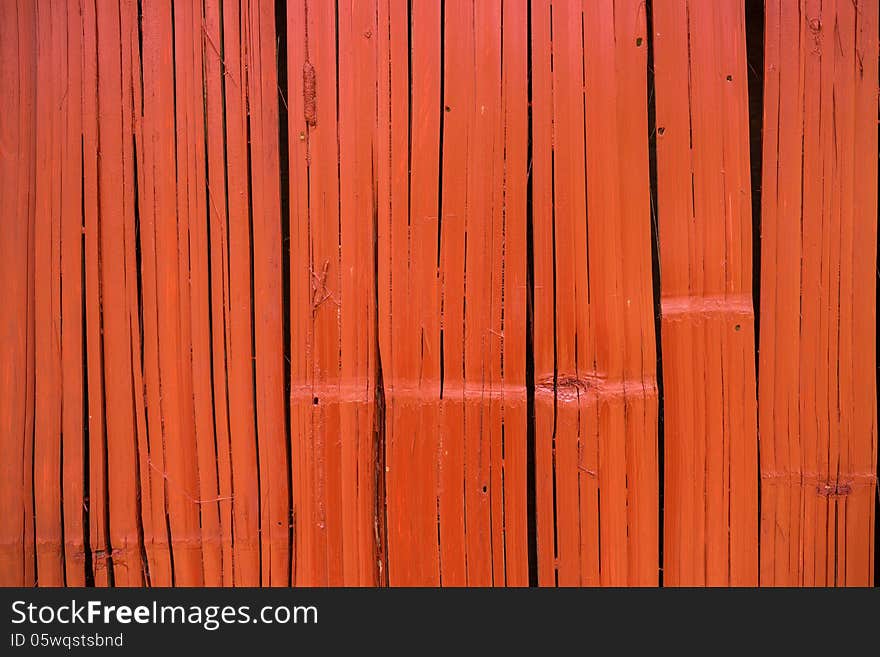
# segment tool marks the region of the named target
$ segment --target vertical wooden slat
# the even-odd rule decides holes
[[[551,68],[552,50],[550,0],[531,0],[532,99],[543,99],[532,103],[532,192],[534,273],[533,282],[535,414],[535,488],[537,561],[538,581],[541,586],[556,585],[555,463],[552,437],[555,430],[555,372],[556,364],[555,341],[555,274],[553,262],[553,252],[555,235],[553,182],[554,178],[553,143],[553,117],[554,89]]]
[[[381,76],[379,123],[382,137],[390,140],[390,161],[379,163],[379,319],[386,416],[389,582],[393,585],[527,584],[525,325],[525,216],[527,124],[527,13],[525,4],[455,2],[412,4],[408,22],[397,22],[397,7],[388,7],[386,34],[380,44],[380,62],[389,61]]]
[[[81,83],[82,53],[81,46],[82,30],[78,5],[71,1],[60,4],[64,33],[65,59],[63,68],[66,84],[61,113],[64,121],[63,155],[62,164],[64,170],[61,201],[61,288],[62,420],[62,475],[65,551],[65,581],[68,586],[85,586],[86,580],[85,534],[89,530],[83,526],[85,421],[83,356],[83,252]]]
[[[247,97],[247,75],[244,26],[240,0],[224,1],[222,6],[226,128],[227,203],[229,231],[229,292],[230,296],[229,383],[230,407],[236,410],[230,414],[230,432],[233,492],[234,582],[240,586],[256,586],[260,584],[260,502],[254,392],[254,364],[251,283],[252,270],[251,235],[249,211]]]
[[[439,585],[445,578],[462,578],[461,561],[452,557],[446,561],[440,531],[444,516],[439,485],[442,442],[440,431],[441,364],[440,285],[437,267],[438,259],[442,106],[442,48],[443,30],[441,6],[438,2],[413,3],[411,17],[404,1],[379,3],[379,142],[377,162],[378,186],[378,302],[379,342],[385,398],[385,475],[387,510],[387,575],[389,585]],[[421,75],[413,76],[417,65]]]
[[[377,12],[371,3],[339,3],[337,13],[316,3],[299,3],[288,7],[289,42],[288,77],[291,189],[291,319],[292,335],[291,430],[297,550],[297,585],[376,585],[379,575],[377,552],[376,418],[375,239],[378,146],[376,139]]]
[[[599,585],[599,498],[596,472],[598,419],[596,406],[589,403],[585,393],[595,367],[595,342],[589,303],[586,164],[585,153],[583,17],[580,5],[573,3],[533,5],[533,35],[542,42],[533,45],[533,52],[544,52],[533,63],[535,80],[549,75],[542,88],[533,86],[533,125],[536,156],[535,199],[542,198],[534,209],[536,310],[535,314],[536,449],[551,457],[538,460],[537,479],[552,482],[552,503],[537,507],[540,521],[552,521],[554,543],[538,542],[540,583],[568,586]],[[554,555],[555,573],[541,573],[541,553],[548,550]],[[539,156],[550,169],[537,173]],[[539,180],[550,187],[546,190],[538,190]],[[550,294],[548,302],[539,301],[544,294]],[[546,152],[537,156],[538,147]]]
[[[145,260],[155,262],[156,300],[156,325],[161,423],[159,427],[151,425],[152,443],[161,443],[162,464],[153,463],[155,475],[161,479],[165,495],[173,565],[172,582],[177,585],[200,585],[204,583],[198,498],[196,437],[192,407],[191,356],[186,344],[189,319],[181,314],[188,309],[186,279],[181,280],[181,273],[188,277],[184,259],[185,243],[181,244],[181,236],[186,234],[185,214],[178,222],[178,212],[187,212],[182,206],[176,179],[166,173],[177,170],[176,155],[174,67],[175,50],[171,31],[172,11],[170,3],[158,1],[143,3],[142,37],[143,41],[143,116],[145,188],[140,208],[149,208],[154,218],[154,236],[141,241],[147,247],[154,238],[154,253],[147,253]]]
[[[234,585],[233,555],[234,551],[233,528],[233,512],[234,500],[231,453],[230,416],[236,409],[230,408],[229,387],[230,328],[229,259],[229,233],[227,203],[228,192],[225,165],[225,118],[223,92],[229,74],[222,56],[222,0],[206,0],[204,7],[204,28],[201,52],[204,69],[207,170],[206,188],[208,223],[210,286],[210,304],[213,412],[217,466],[217,484],[222,563],[222,586]]]
[[[500,545],[494,552],[495,572],[494,585],[525,586],[529,585],[528,524],[528,430],[526,376],[526,357],[528,325],[527,306],[527,186],[530,163],[528,159],[528,0],[507,0],[502,4],[501,29],[501,105],[499,109],[503,147],[495,149],[495,166],[502,168],[501,180],[496,179],[493,204],[496,214],[492,242],[494,253],[492,285],[500,287],[501,301],[495,300],[490,334],[500,333],[494,357],[501,360],[496,383],[500,384],[501,400],[492,399],[501,421],[500,429],[495,425],[492,467],[493,525],[496,537],[501,530]],[[499,573],[503,562],[503,578]]]
[[[0,151],[0,205],[16,219],[0,223],[0,272],[5,292],[4,310],[0,324],[0,451],[0,496],[3,505],[0,514],[0,586],[33,586],[34,580],[33,488],[30,480],[33,437],[34,369],[32,361],[34,336],[32,231],[34,226],[36,97],[36,52],[37,26],[34,4],[29,2],[8,2],[0,5],[0,87],[4,88],[3,103],[4,120],[0,124],[0,140],[5,145]]]
[[[35,182],[34,248],[35,276],[35,356],[36,360],[34,457],[33,466],[37,565],[38,583],[43,586],[62,586],[64,582],[64,566],[62,540],[61,469],[62,430],[61,308],[61,206],[62,180],[61,143],[63,139],[62,115],[55,109],[63,97],[61,66],[67,48],[62,48],[60,7],[45,3],[37,7],[36,73],[37,77],[36,118],[36,170],[48,174],[37,176]]]
[[[764,124],[767,128],[763,155],[761,343],[759,388],[762,486],[761,581],[762,585],[869,585],[873,580],[872,554],[876,481],[875,307],[877,126],[875,116],[877,71],[876,44],[878,12],[876,3],[810,2],[769,2],[766,19]]]
[[[113,562],[113,583],[119,586],[140,586],[144,580],[144,565],[141,560],[141,544],[136,461],[135,394],[131,372],[131,325],[124,311],[128,289],[137,283],[126,273],[126,224],[133,220],[133,166],[125,151],[131,142],[130,68],[123,65],[130,42],[122,27],[127,24],[128,3],[98,3],[96,12],[98,67],[98,132],[100,155],[98,163],[98,197],[101,293],[105,393],[107,478],[111,553],[104,556]]]
[[[484,259],[484,239],[476,216],[486,223],[487,200],[484,186],[474,180],[474,169],[486,155],[489,135],[476,133],[482,111],[487,110],[482,93],[490,63],[478,58],[478,39],[474,4],[462,1],[445,4],[444,42],[451,46],[454,34],[455,46],[444,49],[444,124],[442,166],[443,184],[440,238],[441,322],[443,333],[442,355],[444,364],[441,413],[440,492],[441,519],[439,533],[442,556],[445,542],[464,561],[463,580],[447,580],[450,585],[488,584],[490,558],[483,550],[490,547],[486,499],[481,490],[481,481],[487,470],[483,461],[481,417],[483,382],[480,372],[480,353],[486,337],[480,327],[486,307],[485,299],[476,307],[467,304],[468,294],[481,295],[483,282],[482,266],[475,263],[474,252]],[[480,25],[488,33],[496,31],[497,25]]]
[[[854,15],[854,41],[849,50],[843,49],[841,66],[852,66],[855,83],[852,116],[842,115],[840,120],[851,124],[853,133],[852,156],[850,167],[853,199],[851,225],[851,283],[846,304],[851,314],[850,360],[845,363],[851,377],[848,403],[849,433],[846,448],[849,457],[848,472],[854,483],[859,480],[865,484],[854,486],[847,500],[845,519],[846,563],[838,568],[846,585],[865,586],[876,584],[875,561],[878,444],[877,431],[876,334],[877,330],[876,289],[870,284],[876,281],[878,196],[874,192],[877,173],[878,126],[875,113],[878,81],[878,33],[880,29],[880,10],[877,3],[863,1],[852,4]],[[846,56],[847,51],[854,53],[854,59]],[[851,157],[843,150],[841,157]]]
[[[715,3],[676,1],[654,7],[658,185],[666,467],[665,480],[664,583],[674,585],[753,585],[757,583],[757,457],[754,356],[754,326],[751,293],[751,245],[744,21],[742,4],[733,0]]]
[[[288,7],[290,48],[302,48],[291,56],[289,98],[297,96],[290,107],[291,133],[299,140],[291,152],[292,185],[291,198],[291,327],[293,356],[291,389],[293,457],[299,468],[293,472],[298,556],[304,560],[297,567],[297,583],[317,585],[343,581],[343,541],[341,459],[343,438],[340,432],[341,378],[341,288],[339,148],[336,86],[336,12],[333,4],[309,2]]]
[[[89,532],[94,582],[96,586],[107,586],[111,580],[111,566],[106,557],[110,530],[107,523],[106,441],[104,407],[103,352],[101,342],[99,243],[98,186],[97,27],[94,4],[84,2],[82,10],[83,52],[83,88],[82,92],[83,124],[83,192],[84,222],[86,339],[88,398],[88,452],[89,464],[88,475],[89,489],[86,503],[90,526]]]
[[[285,410],[282,286],[282,265],[278,95],[274,6],[264,2],[249,2],[247,6],[247,33],[248,99],[250,130],[251,201],[253,240],[253,294],[257,428],[261,489],[262,583],[267,586],[287,586],[290,578],[289,527],[290,521],[287,452],[287,421]]]
[[[309,52],[306,22],[308,2],[290,2],[287,7],[288,71],[288,87],[286,95],[288,106],[290,198],[290,314],[291,340],[290,357],[291,385],[290,396],[291,480],[292,484],[295,566],[293,574],[293,585],[310,585],[327,581],[324,572],[317,567],[319,557],[316,540],[321,528],[318,524],[312,461],[313,454],[312,407],[312,356],[304,346],[312,343],[312,316],[313,280],[310,269],[309,222],[309,127],[305,114],[306,77]]]
[[[591,480],[598,478],[599,502],[600,582],[604,585],[656,585],[658,580],[658,486],[657,427],[658,413],[650,240],[650,212],[647,137],[647,42],[645,9],[640,2],[584,2],[585,135],[587,206],[586,221],[589,245],[589,303],[598,309],[592,324],[595,348],[594,375],[587,375],[586,397],[596,408],[599,444],[596,452],[588,445],[579,457],[581,496],[589,495]],[[592,364],[587,361],[578,366],[589,373]],[[582,511],[582,522],[590,520]],[[587,28],[595,35],[586,37]]]
[[[141,354],[133,360],[141,369],[143,396],[145,408],[143,421],[146,429],[139,445],[139,464],[141,477],[142,511],[141,515],[144,528],[144,546],[149,565],[150,584],[154,586],[172,586],[170,537],[167,519],[167,494],[165,477],[165,448],[160,383],[158,318],[158,293],[156,237],[156,204],[153,190],[156,173],[153,163],[154,134],[151,123],[152,115],[144,116],[144,108],[151,108],[145,97],[150,91],[143,88],[144,69],[145,61],[141,61],[139,49],[133,46],[133,91],[135,112],[134,131],[135,164],[137,168],[138,238],[140,249],[140,296],[137,300],[143,329],[140,344]],[[132,38],[139,41],[142,36],[141,21],[132,30]],[[144,60],[149,61],[150,55],[145,53]]]
[[[181,311],[186,369],[184,375],[187,387],[191,387],[191,398],[186,401],[186,414],[192,413],[195,439],[197,487],[190,492],[199,513],[205,586],[216,586],[221,583],[223,566],[221,554],[217,457],[212,409],[211,354],[208,267],[208,253],[205,145],[204,89],[202,47],[205,21],[199,3],[177,2],[173,6],[174,16],[177,147],[178,216],[181,248]]]
[[[375,159],[379,147],[376,139],[377,19],[375,2],[346,0],[338,4],[339,118],[339,150],[340,212],[339,240],[341,273],[340,300],[341,354],[340,405],[342,507],[342,577],[330,584],[373,585],[377,583],[376,538],[376,517],[377,494],[375,473],[377,356],[375,265],[376,196]]]
[[[532,6],[535,297],[536,477],[539,584],[545,585],[648,585],[657,582],[657,402],[651,284],[646,90],[647,52],[644,12],[636,2],[590,2],[576,7],[566,3],[536,4]]]

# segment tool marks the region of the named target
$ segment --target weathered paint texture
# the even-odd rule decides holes
[[[874,582],[877,449],[876,329],[878,0],[766,0],[764,43],[747,28],[744,0],[6,0],[0,11],[0,586],[461,586],[868,585]],[[749,71],[746,60],[763,48],[764,71]]]

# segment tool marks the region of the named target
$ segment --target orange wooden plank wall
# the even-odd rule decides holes
[[[876,343],[878,0],[457,0],[9,0],[0,2],[0,104],[0,586],[483,586],[872,585],[875,579],[877,436]]]

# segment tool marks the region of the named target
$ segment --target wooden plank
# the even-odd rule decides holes
[[[130,341],[130,360],[128,364],[132,385],[132,402],[137,440],[136,444],[135,481],[136,485],[139,540],[141,544],[141,558],[145,585],[152,585],[152,568],[166,572],[170,567],[166,559],[156,555],[155,542],[167,543],[167,526],[162,515],[153,511],[153,492],[150,481],[153,474],[149,460],[149,443],[143,359],[143,340],[141,334],[142,317],[141,306],[142,274],[138,269],[139,243],[138,224],[140,217],[137,194],[141,179],[138,163],[137,141],[141,105],[140,44],[138,13],[134,3],[123,5],[120,24],[121,66],[127,73],[122,86],[122,103],[126,110],[122,136],[123,166],[131,174],[123,188],[124,214],[124,257],[126,316]]]
[[[135,108],[134,135],[134,158],[137,174],[138,232],[136,238],[140,246],[141,264],[139,273],[140,293],[137,303],[143,328],[143,337],[139,340],[140,359],[135,358],[135,370],[140,369],[142,381],[145,431],[139,440],[139,464],[141,479],[142,508],[141,516],[144,529],[144,546],[149,566],[150,584],[154,586],[172,586],[170,538],[167,517],[164,444],[159,365],[159,354],[156,243],[156,210],[153,189],[155,173],[150,154],[153,144],[151,128],[144,116],[145,98],[141,72],[143,68],[139,49],[133,47],[133,68],[138,74],[133,74],[133,103]],[[142,35],[139,21],[132,29],[132,38],[140,40]],[[141,337],[133,331],[133,341]],[[145,139],[145,132],[150,136],[150,140]]]
[[[582,524],[591,520],[582,500],[591,498],[593,481],[598,477],[599,548],[599,581],[604,585],[657,585],[659,572],[659,515],[657,437],[658,411],[651,261],[650,205],[647,138],[647,52],[646,15],[640,1],[584,2],[583,29],[594,32],[591,38],[584,37],[585,118],[587,209],[586,219],[589,253],[587,302],[599,310],[592,322],[595,361],[578,360],[578,377],[587,379],[586,397],[598,419],[598,450],[588,444],[579,455]]]
[[[595,405],[591,410],[585,395],[587,372],[594,369],[596,343],[592,333],[589,297],[585,141],[584,60],[581,6],[568,3],[534,3],[533,8],[533,98],[547,99],[533,104],[534,196],[535,339],[536,477],[548,487],[538,494],[538,535],[539,581],[542,585],[599,585],[599,544],[598,483],[595,474],[598,421]]]
[[[655,371],[648,181],[645,16],[638,3],[590,2],[577,7],[566,4],[533,3],[532,11],[533,99],[533,123],[535,303],[536,487],[539,584],[544,585],[648,585],[657,583],[657,391]]]
[[[251,281],[252,273],[251,234],[249,213],[247,99],[247,70],[244,52],[245,29],[242,23],[240,1],[223,3],[223,52],[225,64],[224,84],[226,117],[227,204],[229,232],[229,288],[230,300],[229,355],[229,387],[230,407],[236,409],[230,416],[230,433],[233,491],[234,583],[241,586],[256,586],[260,584],[260,496],[256,432]]]
[[[89,488],[85,504],[89,520],[89,544],[91,549],[93,578],[96,586],[107,586],[110,582],[111,563],[101,555],[107,554],[109,535],[106,508],[106,441],[104,407],[103,352],[101,346],[101,322],[99,256],[98,180],[97,35],[95,7],[86,3],[82,13],[83,57],[82,101],[83,105],[83,183],[85,278],[86,377],[88,388],[88,450],[89,466],[87,475]]]
[[[99,4],[96,9],[98,81],[98,128],[100,151],[98,166],[98,209],[103,342],[106,427],[107,489],[110,525],[110,554],[96,556],[112,561],[112,583],[118,586],[141,586],[144,581],[144,565],[141,559],[141,532],[139,515],[135,417],[134,412],[135,393],[132,378],[131,325],[126,313],[117,311],[126,307],[128,289],[137,283],[126,276],[126,224],[133,219],[133,166],[125,151],[131,144],[131,124],[130,83],[131,69],[122,62],[131,53],[123,54],[130,45],[127,33],[123,34],[122,26],[127,25],[129,5]]]
[[[181,289],[181,321],[186,357],[184,375],[185,385],[192,390],[191,399],[186,400],[186,413],[192,413],[195,439],[197,486],[190,493],[199,510],[202,547],[202,565],[205,586],[221,585],[223,568],[220,527],[217,458],[215,443],[211,373],[211,350],[209,297],[207,216],[203,60],[204,18],[199,4],[178,2],[173,5],[175,48],[175,107],[176,111],[178,216],[180,235]]]
[[[500,185],[496,178],[493,205],[500,210],[500,223],[497,219],[492,239],[494,253],[492,286],[500,286],[501,299],[495,301],[491,330],[501,335],[497,344],[500,367],[496,374],[501,393],[500,401],[493,396],[491,403],[496,405],[501,425],[495,432],[492,467],[493,526],[497,535],[500,529],[503,535],[493,540],[493,545],[501,546],[492,557],[495,564],[494,585],[529,586],[528,485],[528,416],[526,382],[526,350],[529,318],[527,312],[527,282],[528,244],[527,233],[529,157],[528,132],[528,49],[528,0],[507,0],[502,5],[501,54],[501,106],[499,110],[502,129],[503,149],[495,149],[495,165],[501,169]]]
[[[337,32],[339,77],[338,83],[339,109],[338,121],[340,202],[339,248],[340,284],[339,324],[341,332],[340,395],[342,538],[341,547],[342,577],[329,581],[331,585],[376,585],[378,574],[375,521],[377,502],[375,470],[376,438],[377,333],[375,271],[376,190],[375,171],[376,132],[377,21],[375,2],[347,0],[339,3]]]
[[[413,3],[410,16],[404,7],[390,7],[379,23],[390,21],[380,45],[380,61],[390,62],[381,75],[379,123],[390,144],[390,161],[379,160],[379,334],[385,392],[389,583],[393,585],[483,585],[528,582],[526,498],[525,291],[525,206],[527,167],[527,15],[525,3]]]
[[[292,119],[307,124],[297,131],[304,136],[304,148],[291,153],[291,166],[297,168],[297,187],[291,198],[302,198],[291,219],[291,236],[297,235],[291,249],[292,335],[299,345],[291,353],[300,355],[292,369],[291,405],[297,417],[292,448],[300,454],[301,478],[295,485],[308,492],[296,496],[298,531],[302,531],[303,565],[298,570],[299,583],[325,584],[343,580],[343,532],[341,403],[341,283],[343,274],[340,247],[340,197],[338,123],[336,88],[336,15],[334,5],[308,2],[298,14],[293,6],[288,11],[306,39],[300,67],[291,67],[291,97],[298,93],[303,96],[302,114]],[[299,158],[305,155],[305,176]],[[310,398],[299,394],[311,390]]]
[[[658,144],[658,195],[665,406],[665,476],[664,583],[674,585],[753,585],[757,583],[757,458],[753,314],[751,294],[751,237],[744,18],[742,4],[733,0],[715,3],[695,3],[682,0],[659,4],[654,11]]]
[[[285,403],[282,289],[281,218],[278,118],[278,92],[274,6],[264,2],[250,2],[242,10],[247,22],[246,40],[249,119],[250,123],[251,213],[253,236],[253,295],[257,428],[261,492],[262,584],[268,586],[288,586],[290,578],[290,529],[287,442],[287,423]]]
[[[0,139],[5,146],[0,151],[0,205],[19,219],[0,224],[0,277],[4,282],[4,318],[0,325],[0,453],[0,497],[3,505],[0,514],[0,586],[31,586],[35,584],[32,468],[34,381],[33,247],[35,174],[36,88],[36,62],[35,52],[37,33],[35,6],[28,2],[0,4],[0,85],[5,91],[2,102],[4,119],[0,126]]]
[[[289,3],[287,8],[288,70],[287,104],[288,112],[290,196],[290,270],[291,384],[290,397],[291,479],[292,485],[295,565],[292,584],[306,586],[326,581],[326,562],[318,543],[321,532],[314,482],[313,447],[314,434],[312,423],[314,395],[303,395],[311,390],[314,370],[313,357],[305,347],[313,342],[312,305],[314,295],[309,236],[309,124],[306,118],[305,100],[307,83],[313,83],[313,66],[308,62],[309,52],[306,23],[308,4],[304,0],[300,3]],[[315,109],[315,98],[310,96],[309,108]]]
[[[554,255],[555,230],[554,217],[554,162],[553,155],[554,133],[554,90],[551,65],[552,52],[550,0],[533,0],[531,6],[531,57],[532,98],[541,98],[544,102],[532,102],[532,191],[534,273],[533,281],[535,416],[535,488],[537,561],[538,581],[541,586],[551,586],[557,583],[556,565],[557,561],[555,506],[555,460],[553,440],[555,429],[555,376],[556,364],[555,341],[555,307],[556,301]]]
[[[62,117],[55,109],[63,95],[60,64],[64,55],[60,48],[61,24],[58,8],[48,4],[37,6],[36,17],[37,31],[36,64],[37,85],[36,108],[36,170],[49,173],[35,178],[34,250],[35,274],[35,356],[36,360],[34,458],[33,464],[36,543],[38,584],[45,586],[62,586],[64,582],[64,562],[61,494],[62,472],[61,449],[62,376],[61,365],[61,273],[60,269],[62,168],[61,144],[63,140]]]
[[[181,232],[186,230],[185,222],[177,220],[177,213],[186,211],[181,203],[176,180],[164,174],[176,168],[174,65],[170,4],[166,2],[144,3],[142,25],[143,53],[143,117],[145,188],[140,208],[150,208],[154,219],[154,254],[148,254],[145,260],[155,262],[158,381],[161,409],[161,435],[154,424],[152,442],[161,444],[162,464],[152,463],[164,489],[173,564],[172,583],[178,585],[200,585],[204,582],[198,501],[197,452],[192,403],[191,363],[187,341],[184,311],[187,291],[181,275],[187,276],[181,241]],[[142,245],[151,244],[142,237]]]
[[[62,478],[65,551],[65,582],[69,587],[86,585],[85,522],[84,458],[86,442],[85,429],[86,424],[84,388],[85,381],[83,343],[84,318],[83,313],[83,284],[82,143],[82,71],[82,32],[78,7],[67,1],[59,4],[65,47],[63,67],[66,88],[62,98],[63,136],[63,172],[61,203],[61,291],[62,421]]]
[[[211,351],[213,413],[217,466],[217,484],[222,565],[222,586],[232,586],[234,582],[233,495],[230,419],[235,410],[230,408],[229,381],[230,334],[229,233],[227,205],[227,182],[225,166],[224,89],[228,74],[221,52],[222,42],[222,2],[218,0],[206,0],[204,7],[204,27],[202,49],[204,68],[207,171],[207,197],[210,285]]]
[[[762,310],[760,355],[761,515],[761,584],[783,586],[870,585],[873,579],[872,553],[876,487],[876,430],[875,329],[876,195],[869,191],[876,185],[876,93],[870,91],[877,79],[876,40],[878,12],[876,3],[768,3],[766,20],[764,124],[768,127],[764,145],[762,216]]]
[[[479,354],[484,338],[479,326],[484,319],[485,300],[468,314],[467,295],[475,289],[481,293],[483,270],[474,264],[474,250],[482,257],[485,241],[477,223],[488,210],[484,187],[478,183],[474,188],[474,169],[486,154],[485,136],[476,133],[482,99],[479,94],[488,72],[477,59],[477,38],[473,5],[464,1],[445,4],[444,43],[455,47],[444,48],[444,121],[442,163],[442,209],[439,242],[439,273],[441,284],[441,324],[443,335],[441,350],[444,367],[442,382],[440,469],[440,519],[441,571],[445,569],[445,555],[452,551],[451,560],[462,561],[443,583],[450,585],[487,584],[490,556],[483,552],[489,545],[488,508],[480,490],[480,481],[486,473],[486,463],[482,460],[480,416],[483,381],[479,373]],[[498,26],[490,25],[487,30],[496,30]]]
[[[375,467],[377,430],[376,401],[377,344],[375,306],[376,136],[377,14],[372,3],[343,2],[334,16],[331,8],[307,2],[288,7],[288,81],[291,189],[291,325],[292,329],[291,434],[298,565],[296,583],[307,585],[376,585],[379,575],[376,528],[377,490]],[[333,90],[338,89],[338,108]]]
[[[839,66],[853,66],[854,82],[853,116],[839,115],[840,121],[852,124],[852,159],[850,164],[852,203],[850,273],[852,280],[848,288],[851,335],[846,366],[849,370],[850,386],[846,393],[848,397],[846,451],[848,458],[847,469],[853,480],[863,479],[867,485],[855,489],[846,500],[844,537],[846,541],[845,564],[838,565],[838,573],[843,573],[843,584],[865,586],[876,585],[876,518],[878,446],[877,431],[876,333],[877,329],[875,276],[877,268],[877,227],[878,197],[874,192],[877,175],[878,126],[875,114],[878,82],[877,36],[880,31],[880,9],[876,3],[860,2],[852,4],[854,41],[849,49],[842,49]],[[855,60],[847,55],[854,52]]]
[[[524,507],[523,489],[503,479],[505,425],[510,422],[513,437],[523,438],[525,389],[514,382],[523,380],[524,371],[506,373],[502,350],[506,340],[503,305],[507,301],[522,308],[523,290],[505,299],[500,283],[506,271],[524,273],[525,261],[507,259],[503,189],[508,164],[521,173],[524,161],[506,160],[505,81],[522,92],[524,77],[503,78],[502,3],[446,3],[444,22],[442,177],[439,248],[443,374],[442,383],[440,470],[440,518],[441,576],[448,585],[504,585],[508,567],[523,580],[527,563],[505,564],[507,541],[502,507],[508,499],[519,509]],[[524,454],[524,441],[511,442],[511,455]],[[524,39],[519,50],[512,46],[507,54],[522,61]],[[464,572],[446,568],[464,557]],[[513,219],[520,222],[520,240],[525,234],[522,216]],[[514,20],[510,28],[515,35],[518,23]],[[512,190],[522,191],[522,182]]]

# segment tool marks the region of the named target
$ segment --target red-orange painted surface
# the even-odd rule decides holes
[[[313,586],[376,585],[384,575],[378,548],[378,416],[376,410],[377,352],[374,230],[377,218],[377,53],[378,33],[375,2],[341,2],[336,13],[332,3],[293,2],[288,5],[288,102],[290,157],[291,430],[294,534],[296,559],[294,583]]]
[[[867,585],[874,583],[877,446],[876,340],[878,1],[767,1],[763,45],[739,0],[279,0],[11,0],[0,3],[0,509],[0,585],[192,586]],[[764,71],[749,71],[746,62],[764,45]],[[763,108],[748,103],[763,83]]]
[[[657,392],[651,261],[646,83],[647,67],[646,16],[642,2],[532,3],[534,198],[536,469],[539,580],[542,585],[656,585],[658,581],[658,525]]]
[[[664,583],[668,585],[757,585],[758,498],[754,318],[751,294],[752,284],[749,149],[744,11],[741,3],[731,0],[708,3],[682,0],[657,3],[654,18],[656,56],[658,205],[665,430]]]
[[[377,134],[379,340],[384,384],[386,515],[388,582],[392,585],[527,585],[526,450],[527,431],[525,373],[526,328],[527,14],[525,2],[484,2],[413,3],[412,25],[408,33],[405,1],[380,14],[380,124],[386,127]]]
[[[782,586],[869,585],[874,581],[873,544],[876,495],[877,431],[875,349],[875,310],[877,174],[877,2],[794,2],[767,2],[761,295],[760,380],[759,397],[761,445],[761,584]]]

